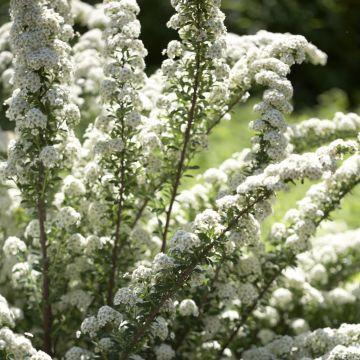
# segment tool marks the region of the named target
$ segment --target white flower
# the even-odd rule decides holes
[[[25,116],[26,126],[26,127],[31,128],[42,128],[42,129],[46,128],[47,122],[47,116],[41,112],[42,111],[36,108],[29,109]]]
[[[38,351],[37,353],[31,356],[30,360],[51,360],[51,357],[46,353],[42,351]]]
[[[80,181],[82,180],[77,179],[72,175],[68,175],[64,180],[63,190],[66,195],[70,197],[73,196],[79,196],[85,194],[86,190],[84,184]]]
[[[151,332],[154,337],[159,337],[161,341],[162,340],[165,340],[167,337],[169,332],[166,320],[163,317],[159,316],[158,316],[152,324],[151,327]]]
[[[185,316],[189,316],[191,315],[196,317],[199,315],[199,311],[197,306],[195,302],[193,300],[189,299],[184,299],[186,300],[182,300],[179,306],[179,311],[180,315]]]
[[[65,354],[65,359],[68,360],[86,360],[90,358],[88,355],[89,355],[88,351],[85,350],[79,347],[71,347]]]
[[[328,292],[326,299],[328,301],[335,306],[344,306],[344,305],[353,303],[356,301],[356,297],[352,294],[344,289],[340,288],[336,288]]]
[[[81,329],[82,333],[87,334],[89,334],[90,337],[95,337],[99,329],[99,323],[96,317],[94,316],[92,316],[87,318],[82,322],[81,327]]]
[[[246,306],[251,305],[257,299],[259,295],[258,291],[255,286],[250,283],[244,283],[240,285],[238,292],[240,301]]]
[[[135,281],[141,281],[139,282],[146,280],[151,277],[152,273],[152,269],[148,267],[141,265],[140,265],[133,271],[132,276],[132,280]]]
[[[194,221],[193,226],[194,229],[199,232],[205,232],[213,229],[214,230],[219,230],[222,228],[220,215],[215,211],[210,209],[208,209],[197,215]]]
[[[175,356],[175,352],[170,345],[164,344],[159,345],[161,346],[157,346],[155,347],[155,351],[156,359],[159,360],[170,360],[174,358]]]
[[[296,319],[290,325],[296,335],[298,335],[305,332],[309,331],[309,326],[305,319]]]
[[[69,207],[65,207],[61,208],[57,216],[57,223],[59,227],[66,229],[70,227],[71,226],[76,225],[80,222],[81,216],[76,210],[71,207],[67,206]]]
[[[44,164],[44,166],[48,168],[52,168],[56,166],[58,164],[59,158],[59,154],[57,150],[54,146],[48,145],[50,146],[45,146],[41,151],[39,157],[40,161]]]
[[[196,235],[192,233],[181,230],[178,230],[174,235],[169,244],[170,246],[171,251],[180,252],[178,253],[192,252],[193,249],[198,247],[200,244],[200,240],[197,235]]]
[[[293,295],[291,291],[287,289],[283,288],[277,288],[273,293],[270,302],[272,306],[278,307],[283,310],[287,310],[292,307],[291,306],[293,299]]]
[[[101,338],[99,342],[99,347],[104,351],[109,351],[114,347],[114,343],[112,339],[110,338]]]
[[[105,305],[100,308],[97,315],[97,320],[100,327],[106,326],[109,323],[113,322],[118,325],[122,322],[123,318],[121,314],[120,313],[109,306]]]
[[[3,246],[3,250],[5,255],[8,256],[15,256],[20,252],[25,252],[27,248],[25,243],[17,237],[12,236],[8,238],[7,239]]]
[[[12,311],[11,311],[5,298],[0,295],[0,327],[7,326],[13,327],[15,323],[14,324],[15,317]]]
[[[263,345],[265,345],[269,343],[271,341],[276,337],[276,335],[272,330],[268,329],[261,329],[257,335],[257,336],[260,340]]]
[[[324,285],[328,282],[328,276],[326,268],[321,264],[315,264],[317,265],[313,266],[308,274],[309,279],[311,283],[318,283]]]
[[[153,267],[155,272],[159,272],[160,271],[172,268],[174,266],[174,262],[173,258],[172,258],[167,255],[163,253],[158,253],[155,257],[153,261]]]
[[[114,305],[124,305],[128,306],[133,307],[138,303],[142,302],[142,299],[138,298],[137,296],[131,288],[125,287],[124,288],[120,288],[116,293],[114,299]]]
[[[25,230],[25,238],[31,237],[34,238],[39,238],[40,236],[39,223],[37,219],[34,219],[30,221]]]

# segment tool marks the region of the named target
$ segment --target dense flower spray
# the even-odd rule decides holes
[[[11,22],[0,27],[0,96],[8,99],[6,115],[16,128],[8,147],[0,146],[0,194],[1,198],[0,223],[0,358],[40,360],[61,359],[69,360],[112,359],[128,360],[219,359],[359,359],[359,351],[359,270],[359,230],[327,220],[360,181],[359,138],[360,122],[357,113],[336,113],[333,120],[309,119],[289,126],[285,117],[292,111],[293,86],[288,78],[292,67],[305,61],[324,66],[327,56],[302,36],[261,31],[251,36],[227,35],[220,0],[171,0],[175,13],[166,25],[178,32],[178,40],[172,40],[162,54],[167,55],[159,70],[150,75],[145,72],[146,49],[140,39],[139,6],[135,0],[106,0],[94,7],[79,0],[11,0]],[[207,169],[189,189],[180,185],[196,166],[193,157],[208,146],[207,136],[252,96],[255,88],[264,90],[254,108],[259,118],[248,123],[253,135],[247,149],[240,149],[217,168]],[[301,182],[309,189],[292,209],[288,209],[280,222],[272,220],[278,209],[274,204]],[[74,35],[72,25],[75,21],[84,33]]]
[[[72,128],[80,119],[80,113],[76,105],[70,103],[70,92],[66,86],[71,80],[70,47],[67,42],[74,36],[70,23],[71,17],[68,2],[22,1],[13,0],[11,4],[12,23],[10,37],[15,60],[14,67],[14,92],[8,103],[7,117],[15,123],[15,128],[18,138],[10,145],[7,164],[4,170],[6,177],[15,181],[22,194],[24,205],[28,207],[37,227],[37,234],[30,236],[39,242],[42,278],[42,288],[41,292],[44,350],[51,355],[53,349],[51,340],[52,328],[52,306],[50,298],[51,284],[50,268],[51,258],[48,253],[49,241],[55,234],[57,228],[72,225],[73,214],[62,209],[58,222],[56,212],[50,209],[53,193],[58,183],[56,179],[61,169],[76,155],[68,146],[73,140]],[[18,245],[16,251],[25,252],[26,249]],[[64,216],[68,213],[68,219]]]

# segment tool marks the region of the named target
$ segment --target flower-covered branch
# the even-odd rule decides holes
[[[0,162],[0,258],[0,357],[15,360],[65,360],[118,359],[125,360],[220,359],[313,359],[357,358],[359,353],[356,305],[360,295],[357,279],[359,272],[358,230],[355,223],[322,225],[360,181],[359,138],[359,115],[337,113],[332,121],[313,119],[289,125],[285,118],[292,110],[293,87],[288,76],[293,66],[305,62],[324,65],[327,56],[302,36],[261,31],[252,36],[227,35],[220,0],[170,0],[176,12],[167,25],[178,32],[178,40],[172,40],[162,54],[167,56],[160,69],[149,75],[145,63],[147,52],[140,38],[139,6],[135,0],[104,0],[102,4],[89,5],[79,0],[11,0],[11,23],[0,27],[0,55],[1,97],[12,95],[6,102],[6,114],[16,130],[8,136],[1,131]],[[218,167],[207,169],[187,187],[184,177],[193,177],[195,155],[208,147],[208,135],[252,96],[257,96],[259,87],[263,91],[254,108],[260,118],[248,123],[252,132],[247,149],[242,148]],[[298,190],[298,183],[308,190],[295,209],[288,210],[280,223],[274,223],[272,214],[287,206],[283,192]],[[320,231],[337,232],[313,238]],[[74,37],[73,22],[80,33]]]
[[[5,172],[7,177],[13,179],[21,190],[23,201],[33,211],[38,223],[39,240],[41,248],[42,293],[43,348],[49,355],[53,352],[52,335],[52,321],[51,278],[50,272],[51,260],[48,255],[49,239],[51,228],[46,223],[49,219],[48,208],[51,204],[52,194],[58,183],[56,179],[66,157],[61,148],[66,143],[72,127],[79,119],[80,115],[76,106],[70,103],[65,85],[70,82],[71,65],[69,57],[70,48],[67,43],[74,35],[68,19],[68,3],[61,4],[44,2],[13,0],[11,4],[12,25],[11,32],[11,39],[15,60],[14,82],[16,89],[8,102],[9,108],[6,113],[10,120],[15,121],[15,128],[19,138],[10,147],[7,166]]]
[[[338,207],[341,201],[360,181],[360,157],[356,154],[346,160],[342,166],[331,176],[323,182],[311,187],[306,196],[299,204],[299,211],[289,211],[286,217],[289,222],[289,227],[274,226],[273,237],[274,244],[283,244],[282,255],[278,254],[279,249],[275,252],[278,255],[274,273],[270,275],[267,281],[265,276],[264,284],[259,294],[252,303],[233,330],[230,336],[224,343],[220,351],[219,357],[231,343],[240,329],[245,323],[274,282],[280,276],[285,268],[296,263],[296,255],[306,249],[309,237],[313,235],[316,229],[321,222],[329,217],[330,213]],[[281,256],[284,257],[284,264],[281,263]]]

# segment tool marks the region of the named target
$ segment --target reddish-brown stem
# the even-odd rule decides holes
[[[138,212],[137,212],[133,222],[132,222],[131,226],[132,230],[136,225],[140,219],[147,205],[151,199],[152,198],[148,195],[147,195],[144,200],[141,206],[138,210]],[[163,179],[151,190],[149,190],[149,194],[153,194],[157,192],[161,187],[164,184],[165,180]]]
[[[140,219],[150,199],[148,198],[150,197],[146,197],[146,198],[143,203],[139,209],[131,226],[131,228],[134,228]]]
[[[243,97],[243,94],[239,94],[239,95],[235,97],[231,103],[229,104],[227,109],[226,112],[224,112],[220,113],[217,117],[211,124],[207,130],[207,135],[209,135],[215,126],[217,126],[227,113],[228,113],[233,110],[236,105],[240,102],[242,97]]]
[[[175,180],[172,188],[169,206],[166,212],[166,218],[165,225],[162,238],[162,244],[161,251],[164,252],[166,251],[166,246],[167,236],[169,228],[172,210],[180,183],[181,177],[183,173],[184,169],[184,163],[185,163],[188,146],[191,136],[191,132],[194,122],[196,113],[196,109],[198,97],[198,92],[200,81],[201,74],[200,69],[200,63],[201,61],[199,52],[196,56],[195,75],[195,80],[193,90],[191,105],[188,115],[186,130],[185,129],[183,144],[179,162],[178,163],[175,176]]]
[[[223,353],[233,340],[242,326],[243,326],[249,317],[256,308],[257,307],[259,302],[264,296],[267,292],[275,280],[280,276],[283,269],[284,268],[280,268],[280,270],[276,272],[266,284],[260,293],[256,301],[247,309],[246,313],[232,331],[230,335],[224,343],[223,343],[216,360],[218,360],[222,359]]]
[[[120,233],[123,205],[124,198],[125,168],[125,163],[124,154],[122,154],[121,161],[120,177],[119,196],[119,200],[117,206],[116,224],[115,233],[114,245],[112,250],[111,263],[111,267],[108,286],[107,297],[107,304],[112,306],[114,292],[116,273],[117,275],[118,261],[118,254],[121,246],[120,241]]]
[[[215,126],[219,124],[223,117],[237,105],[241,99],[241,98],[244,95],[240,95],[234,99],[234,101],[229,104],[227,111],[220,114],[219,115],[212,123],[209,127],[207,131],[207,135],[209,135]],[[150,197],[147,197],[142,204],[138,211],[132,224],[131,228],[134,228],[137,223],[140,219],[147,205],[150,200]],[[165,181],[166,180],[162,180],[160,184],[156,186],[153,192],[156,192],[162,186]]]
[[[46,215],[45,203],[43,190],[45,179],[43,166],[41,163],[39,170],[39,176],[37,190],[37,212],[39,224],[41,253],[43,266],[42,272],[42,310],[43,332],[43,350],[51,356],[52,354],[52,308],[50,298],[50,284],[49,269],[50,263],[47,254],[48,241],[45,227]]]
[[[237,215],[228,225],[215,240],[210,242],[203,250],[196,259],[191,262],[184,270],[181,275],[177,280],[173,287],[168,290],[159,300],[156,305],[152,308],[149,314],[145,319],[143,323],[131,339],[127,348],[120,358],[120,360],[128,360],[129,357],[132,351],[137,344],[141,340],[152,323],[158,314],[160,310],[166,301],[174,295],[184,284],[189,278],[198,264],[200,260],[204,258],[209,255],[210,251],[212,250],[216,243],[220,241],[223,236],[238,223],[239,219],[245,214],[258,202],[263,200],[267,198],[267,195],[261,195],[258,199],[241,210]]]
[[[266,294],[276,279],[281,276],[282,272],[288,265],[286,264],[279,268],[265,285],[261,291],[255,302],[247,309],[246,313],[239,322],[234,328],[229,337],[222,345],[221,349],[218,354],[216,360],[220,360],[225,350],[231,343],[234,339],[239,330],[246,322],[249,317],[256,308],[260,301]],[[321,218],[315,222],[315,227],[317,228],[323,220],[327,219],[330,214],[340,203],[342,198],[351,191],[354,187],[360,183],[360,179],[356,179],[356,181],[340,191],[337,198],[333,200],[323,212],[323,214]],[[295,255],[289,259],[289,264],[296,259]]]
[[[201,322],[204,315],[204,311],[207,304],[208,304],[209,296],[214,290],[214,285],[218,279],[218,278],[220,274],[221,267],[225,258],[226,257],[222,257],[222,258],[218,264],[217,264],[214,277],[212,279],[209,287],[209,291],[206,291],[201,298],[199,302],[199,316],[198,316],[196,321]],[[191,328],[188,323],[187,326],[178,334],[176,343],[174,345],[174,349],[175,351],[180,348],[180,347],[186,339],[191,329]]]

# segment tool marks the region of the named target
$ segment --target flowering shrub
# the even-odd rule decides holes
[[[358,359],[360,336],[358,302],[360,291],[355,275],[359,270],[359,231],[345,229],[319,237],[316,231],[360,181],[360,160],[357,136],[360,129],[360,116],[337,113],[333,121],[313,119],[289,126],[284,117],[292,111],[293,89],[288,77],[292,66],[306,61],[323,65],[327,56],[300,35],[261,33],[240,37],[226,33],[219,0],[171,0],[176,12],[167,25],[178,31],[179,39],[170,42],[164,53],[167,57],[159,70],[149,77],[145,73],[146,50],[140,39],[139,8],[135,0],[107,0],[95,7],[73,0],[11,0],[11,22],[0,29],[0,66],[3,92],[9,94],[6,117],[15,123],[15,139],[11,140],[0,167],[2,207],[1,211],[0,358],[41,360],[54,359],[159,359]],[[208,169],[191,189],[181,190],[182,178],[192,175],[194,155],[206,148],[208,135],[241,103],[247,101],[254,86],[264,89],[262,100],[254,108],[260,117],[249,124],[253,137],[249,148],[235,154],[218,168]],[[262,224],[271,214],[277,193],[289,190],[289,184],[307,180],[313,184],[296,208],[288,211],[281,223],[274,223],[267,235]],[[73,132],[80,120],[90,122],[81,142]],[[88,28],[88,32],[80,36],[72,31],[74,22]]]

